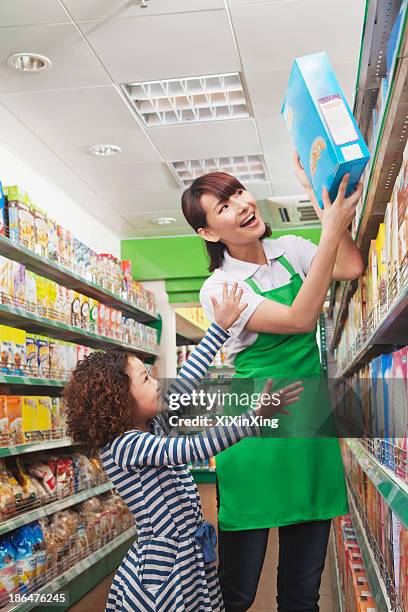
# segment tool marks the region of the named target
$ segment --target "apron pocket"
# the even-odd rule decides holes
[[[144,543],[139,551],[139,564],[138,571],[140,582],[145,589],[153,593],[162,587],[173,573],[176,563],[178,549],[177,544],[157,539]]]

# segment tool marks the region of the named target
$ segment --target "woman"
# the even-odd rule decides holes
[[[362,192],[361,183],[350,197],[345,196],[349,176],[344,177],[335,202],[331,204],[327,190],[323,191],[324,210],[320,209],[297,155],[295,155],[296,174],[308,194],[323,225],[319,247],[299,237],[286,236],[270,241],[271,230],[262,220],[255,198],[232,176],[222,173],[211,173],[197,179],[183,194],[182,207],[186,220],[205,241],[212,274],[201,287],[200,300],[209,319],[214,319],[211,295],[221,296],[223,283],[239,282],[244,292],[243,299],[248,305],[242,316],[231,329],[227,348],[238,378],[284,377],[321,378],[319,350],[316,341],[316,326],[332,277],[338,280],[358,278],[363,272],[363,260],[347,229],[355,214],[355,209]],[[226,612],[240,612],[249,609],[254,600],[266,550],[269,527],[279,527],[278,612],[314,612],[318,610],[319,588],[326,555],[331,519],[348,511],[343,469],[338,441],[335,437],[292,436],[287,438],[251,440],[224,452],[217,458],[217,476],[219,492],[219,571]],[[312,419],[316,406],[303,403],[305,413]],[[302,432],[305,421],[298,428]]]

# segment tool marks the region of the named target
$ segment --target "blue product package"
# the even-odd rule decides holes
[[[290,132],[301,161],[320,206],[323,207],[322,190],[325,185],[332,201],[336,198],[340,182],[346,173],[350,174],[347,196],[353,192],[369,160],[370,154],[338,82],[326,53],[322,52],[295,59],[292,69],[282,109],[282,113]]]
[[[15,556],[18,574],[19,585],[21,592],[26,593],[31,583],[35,580],[36,574],[36,551],[35,553],[36,538],[30,525],[27,525],[13,532],[11,536],[11,542],[16,552]]]
[[[34,537],[34,550],[36,554],[36,578],[38,582],[42,582],[43,580],[46,567],[47,556],[45,540],[42,528],[38,522],[30,524]]]

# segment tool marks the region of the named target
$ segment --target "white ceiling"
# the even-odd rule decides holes
[[[0,4],[0,142],[63,189],[122,238],[184,234],[192,233],[180,214],[181,189],[167,165],[170,161],[239,155],[264,154],[268,179],[247,186],[258,197],[298,195],[301,190],[293,175],[291,142],[279,112],[293,57],[323,50],[328,52],[349,102],[353,102],[365,0],[197,0],[149,0],[148,9],[140,9],[140,0],[26,0],[2,0]],[[246,119],[145,128],[130,107],[119,86],[125,82],[182,77],[240,71],[250,99],[251,117]],[[8,69],[6,59],[15,52],[32,52],[45,55],[51,59],[53,68],[41,74],[21,74]],[[88,147],[98,143],[118,144],[123,152],[113,158],[97,158],[88,154]],[[174,217],[177,223],[167,226],[154,226],[150,219],[161,215]]]

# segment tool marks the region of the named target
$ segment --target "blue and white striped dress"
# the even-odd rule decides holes
[[[189,461],[207,459],[242,439],[260,433],[256,426],[240,427],[214,427],[196,436],[171,438],[167,412],[162,413],[153,420],[152,433],[133,430],[120,436],[104,449],[101,455],[104,467],[119,493],[130,509],[135,519],[139,540],[133,544],[115,575],[105,609],[110,611],[167,612],[222,612],[224,608],[215,563],[204,563],[202,548],[195,540],[195,532],[203,520],[198,490],[191,474],[186,465]],[[184,365],[168,393],[183,393],[197,387],[205,375],[217,351],[229,336],[217,324],[212,324],[203,339]]]

